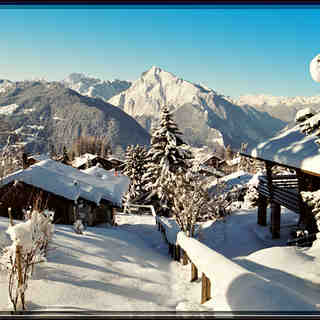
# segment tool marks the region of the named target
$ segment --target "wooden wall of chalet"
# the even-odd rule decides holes
[[[83,220],[87,222],[88,226],[94,226],[101,223],[108,223],[113,224],[113,207],[111,203],[107,201],[103,200],[101,201],[100,206],[98,206],[92,203],[85,202],[81,199],[81,204],[78,209],[78,217]]]
[[[297,175],[299,178],[299,186],[301,191],[315,191],[320,189],[320,176],[310,174],[306,172],[299,170],[297,170]]]
[[[212,157],[206,161],[205,160],[204,165],[211,166],[215,168],[218,168],[219,166],[219,162],[220,164],[221,159],[218,158],[213,156],[214,157]]]
[[[40,199],[38,210],[49,209],[55,211],[54,223],[67,224],[73,224],[75,217],[75,205],[73,201],[40,189],[22,182],[18,182],[15,186],[13,182],[1,188],[0,189],[0,216],[8,217],[8,208],[12,207],[12,214],[14,219],[23,219],[23,214],[22,210],[34,206],[36,199]],[[82,199],[82,201],[85,205],[83,211],[87,212],[87,221],[89,226],[94,226],[100,223],[108,223],[112,224],[113,218],[113,206],[109,201],[102,200],[99,207],[93,203]]]
[[[58,196],[22,182],[20,182],[15,185],[12,183],[0,188],[0,215],[8,218],[8,208],[12,207],[12,214],[14,219],[23,219],[23,214],[22,209],[27,209],[30,205],[32,208],[37,198],[41,197],[41,201],[37,204],[40,206],[39,210],[47,208],[54,211],[55,211],[54,223],[59,223],[68,224],[73,223],[74,212],[73,210],[74,202],[65,198]]]

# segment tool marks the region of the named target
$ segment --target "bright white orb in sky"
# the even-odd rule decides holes
[[[320,54],[318,54],[318,55],[314,57],[310,63],[310,73],[313,80],[317,82],[320,82]]]

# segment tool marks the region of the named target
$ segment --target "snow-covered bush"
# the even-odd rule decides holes
[[[307,191],[303,191],[300,193],[304,203],[308,209],[307,214],[305,218],[308,221],[303,221],[303,223],[307,224],[309,219],[312,224],[312,220],[315,221],[318,230],[316,231],[320,231],[320,190],[318,190],[313,192]]]
[[[258,205],[259,195],[257,188],[258,188],[259,180],[259,176],[262,175],[262,171],[258,171],[251,179],[247,184],[247,189],[246,193],[244,197],[244,204],[246,208],[252,208],[257,206]]]
[[[319,131],[320,125],[320,113],[314,114],[314,111],[309,108],[304,108],[306,109],[300,110],[298,111],[296,115],[296,123],[298,123],[300,127],[300,131],[305,134],[308,135],[314,134],[320,137],[320,129]],[[318,144],[320,144],[320,138],[318,138],[314,141]]]
[[[194,230],[196,222],[210,220],[216,220],[224,217],[227,213],[220,201],[221,199],[216,197],[212,198],[209,194],[208,189],[204,187],[204,183],[198,175],[194,176],[189,171],[188,174],[176,176],[176,185],[173,191],[173,204],[174,202],[173,210],[177,223],[184,232],[189,236],[194,236]]]
[[[24,222],[22,222],[15,225],[9,225],[7,232],[11,238],[12,244],[4,248],[0,257],[0,269],[8,274],[8,282],[9,304],[16,310],[21,308],[25,311],[25,293],[28,287],[28,282],[33,272],[35,264],[46,261],[46,253],[48,244],[52,237],[54,231],[54,227],[51,223],[53,218],[53,212],[49,211],[41,213],[34,211],[25,212],[30,217]]]
[[[85,231],[85,226],[84,226],[82,221],[81,219],[77,219],[73,225],[73,227],[74,231],[78,234],[83,234],[84,229]]]
[[[259,194],[257,190],[254,186],[250,186],[247,190],[247,191],[244,197],[244,206],[247,208],[253,208],[257,206],[258,206]]]
[[[42,210],[44,211],[40,212],[37,210],[28,210],[24,212],[25,219],[28,223],[28,221],[33,221],[33,224],[36,225],[42,235],[40,241],[42,242],[40,248],[42,250],[42,254],[46,257],[49,242],[51,241],[54,233],[54,224],[52,224],[54,217],[54,211],[46,210]]]

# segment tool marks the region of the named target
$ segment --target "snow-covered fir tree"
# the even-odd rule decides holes
[[[182,134],[179,130],[176,124],[172,118],[173,117],[166,105],[161,108],[160,126],[154,130],[151,139],[151,147],[149,150],[147,157],[148,162],[145,166],[146,171],[143,177],[143,183],[147,191],[150,191],[154,193],[158,196],[160,206],[166,211],[170,210],[173,204],[172,199],[173,191],[175,187],[176,175],[186,173],[190,166],[189,161],[191,158],[191,152],[183,147],[184,142],[179,136]]]
[[[144,172],[144,168],[147,152],[146,148],[142,146],[138,145],[135,146],[131,145],[127,147],[125,164],[122,173],[126,175],[130,178],[130,185],[127,193],[124,195],[123,199],[124,209],[128,203],[135,199],[143,193],[143,186],[141,181]]]

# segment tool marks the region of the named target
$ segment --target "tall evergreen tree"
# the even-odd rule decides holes
[[[141,183],[147,151],[144,147],[137,145],[135,146],[131,145],[127,147],[126,154],[126,158],[124,166],[122,173],[126,175],[130,178],[130,183],[128,192],[124,195],[123,202],[124,206],[126,209],[126,204],[130,202],[139,196],[143,193],[142,183]]]
[[[146,172],[143,177],[143,183],[146,189],[158,195],[160,206],[168,210],[172,210],[173,203],[172,199],[175,186],[176,175],[185,174],[190,166],[189,161],[191,158],[191,153],[183,147],[184,142],[179,136],[182,134],[174,121],[168,107],[164,106],[161,110],[160,126],[156,128],[151,137],[151,147],[148,153],[147,158],[148,162],[145,166]]]

